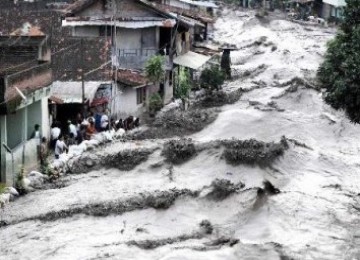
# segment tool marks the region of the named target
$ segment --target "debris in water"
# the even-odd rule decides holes
[[[166,159],[167,161],[175,164],[179,164],[184,162],[188,160],[196,154],[196,149],[192,139],[188,138],[189,139],[183,138],[181,139],[175,140],[171,140],[165,143],[163,149],[162,154]]]
[[[235,185],[231,181],[224,179],[215,179],[211,184],[211,188],[212,188],[211,192],[206,195],[207,198],[218,201],[226,198],[231,194],[236,192],[245,187],[245,184],[241,183],[241,182]]]

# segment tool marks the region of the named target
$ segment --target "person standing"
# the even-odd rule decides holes
[[[40,150],[40,164],[41,166],[45,166],[46,164],[46,159],[48,154],[47,141],[46,137],[42,137],[41,141]]]
[[[40,160],[40,150],[41,140],[40,127],[38,124],[35,124],[33,133],[31,135],[31,139],[35,139],[36,143],[36,148],[37,156]]]
[[[61,137],[56,141],[55,148],[55,159],[59,159],[60,154],[64,153],[65,151],[68,152],[68,148],[65,143],[64,141],[64,137],[63,136],[59,136]]]
[[[96,133],[96,130],[94,120],[93,122],[90,118],[89,124],[86,129],[85,135],[85,139],[88,140],[90,140],[92,136]]]
[[[108,111],[104,111],[106,112],[101,116],[101,131],[105,131],[108,130],[109,124],[109,118],[107,114],[108,114]]]
[[[58,127],[58,123],[56,122],[52,125],[51,132],[51,142],[50,144],[52,148],[55,148],[56,143],[61,133],[61,129]]]
[[[77,137],[77,129],[75,125],[69,120],[68,121],[68,127],[69,135],[72,133],[75,140]]]

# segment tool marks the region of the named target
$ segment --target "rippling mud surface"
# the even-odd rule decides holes
[[[224,90],[230,92],[241,88],[243,92],[238,102],[222,106],[216,119],[202,130],[190,136],[192,144],[183,148],[186,158],[173,164],[162,152],[166,140],[156,139],[152,140],[127,141],[126,149],[142,149],[149,152],[128,168],[117,164],[110,168],[102,168],[68,176],[67,185],[58,189],[38,190],[7,205],[1,216],[10,225],[0,228],[0,259],[160,259],[164,260],[255,259],[360,259],[360,202],[359,141],[360,126],[351,124],[341,111],[335,111],[323,102],[321,92],[316,89],[313,79],[325,49],[325,43],[335,35],[334,29],[298,25],[273,14],[266,22],[258,20],[253,12],[225,9],[216,24],[215,39],[220,42],[235,43],[240,49],[231,53],[234,79],[226,84]],[[266,164],[257,163],[267,156],[267,144],[281,145],[286,141],[286,147]],[[125,144],[118,142],[108,146],[104,152],[113,161],[118,157],[124,159],[118,152]],[[226,157],[226,148],[222,143],[237,149],[235,159],[240,158],[236,163],[229,163]],[[258,151],[248,147],[244,153],[242,140],[251,140]],[[256,159],[247,163],[249,152]]]

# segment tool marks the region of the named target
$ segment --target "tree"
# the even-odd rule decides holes
[[[328,43],[328,47],[324,62],[320,66],[318,72],[318,78],[321,87],[326,89],[325,97],[325,101],[336,109],[344,109],[350,120],[356,123],[360,123],[360,0],[347,0],[347,5],[344,9],[344,20],[341,26],[341,30],[334,39]]]
[[[225,78],[225,76],[222,70],[221,71],[218,65],[213,65],[209,68],[207,68],[202,71],[200,78],[200,84],[202,88],[208,89],[212,91],[213,90],[219,90],[224,82]]]
[[[149,101],[149,109],[150,115],[155,115],[156,112],[160,110],[163,106],[163,101],[159,93],[155,93],[151,95]]]
[[[180,98],[182,101],[184,109],[186,100],[189,96],[189,94],[191,87],[190,75],[188,71],[185,68],[181,67],[178,78],[178,84],[176,87],[175,92],[175,96],[176,98]]]
[[[156,55],[152,57],[146,62],[145,69],[146,77],[151,81],[154,83],[159,83],[164,79],[165,73],[165,68],[164,64],[165,60],[164,56],[158,55]]]

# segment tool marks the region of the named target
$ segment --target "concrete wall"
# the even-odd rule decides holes
[[[141,49],[142,45],[141,44],[142,35],[141,33],[141,29],[133,29],[121,28],[117,28],[116,43],[118,49]]]
[[[41,123],[41,130],[42,136],[46,136],[49,141],[50,133],[50,118],[48,102],[48,98],[46,97],[41,100],[41,109],[42,119],[40,125]]]
[[[136,116],[138,116],[143,113],[146,109],[145,104],[137,104],[137,93],[136,88],[130,87],[123,87],[125,88],[121,88],[121,95],[119,95],[120,110],[119,117],[124,118],[131,115]]]
[[[24,116],[25,108],[18,110],[17,109],[16,113],[10,114],[6,116],[8,118],[6,119],[7,125],[7,145],[12,149],[14,148],[21,143],[23,139],[24,120]]]
[[[43,118],[42,111],[42,101],[40,100],[34,103],[33,103],[27,107],[27,138],[30,138],[32,133],[33,133],[35,124],[37,124],[41,126],[43,121],[42,118]],[[41,130],[43,129],[41,128],[40,128]]]
[[[3,146],[2,143],[7,143],[7,138],[6,127],[7,129],[6,122],[6,116],[4,115],[2,116],[0,116],[0,138],[1,142],[0,147],[0,182],[5,182],[6,180],[6,150]]]
[[[34,125],[37,124],[41,125],[42,136],[49,137],[50,126],[49,125],[49,114],[47,97],[43,97],[43,98],[29,105],[25,108],[18,109],[16,113],[5,115],[0,117],[0,135],[1,145],[3,142],[6,144],[13,150],[14,156],[14,170],[15,174],[19,174],[22,164],[23,146],[22,139],[23,141],[24,119],[24,114],[27,110],[27,121],[28,125],[27,130],[27,137],[29,138],[34,129]],[[11,154],[9,153],[1,146],[1,169],[1,181],[5,182],[9,185],[12,185],[13,175]],[[36,168],[38,165],[36,142],[33,138],[25,142],[25,167],[26,171]]]
[[[6,182],[9,186],[13,184],[13,178],[20,172],[22,165],[23,146],[21,143],[20,145],[16,147],[13,149],[14,157],[14,175],[13,175],[11,154],[7,153],[6,156]],[[37,153],[36,142],[33,138],[25,143],[25,163],[26,167],[25,168],[26,172],[37,167]]]
[[[79,27],[74,27],[74,36],[85,37],[99,37],[99,27],[97,26],[77,26]]]
[[[117,48],[122,49],[130,49],[153,48],[158,48],[158,38],[156,34],[157,34],[158,29],[155,27],[152,27],[148,28],[131,29],[127,28],[117,28],[117,35],[116,40]]]
[[[149,58],[156,54],[159,48],[159,27],[151,27],[149,28],[130,29],[124,28],[118,28],[116,38],[117,49],[117,53],[119,60],[119,66],[125,68],[130,68],[141,69]]]

